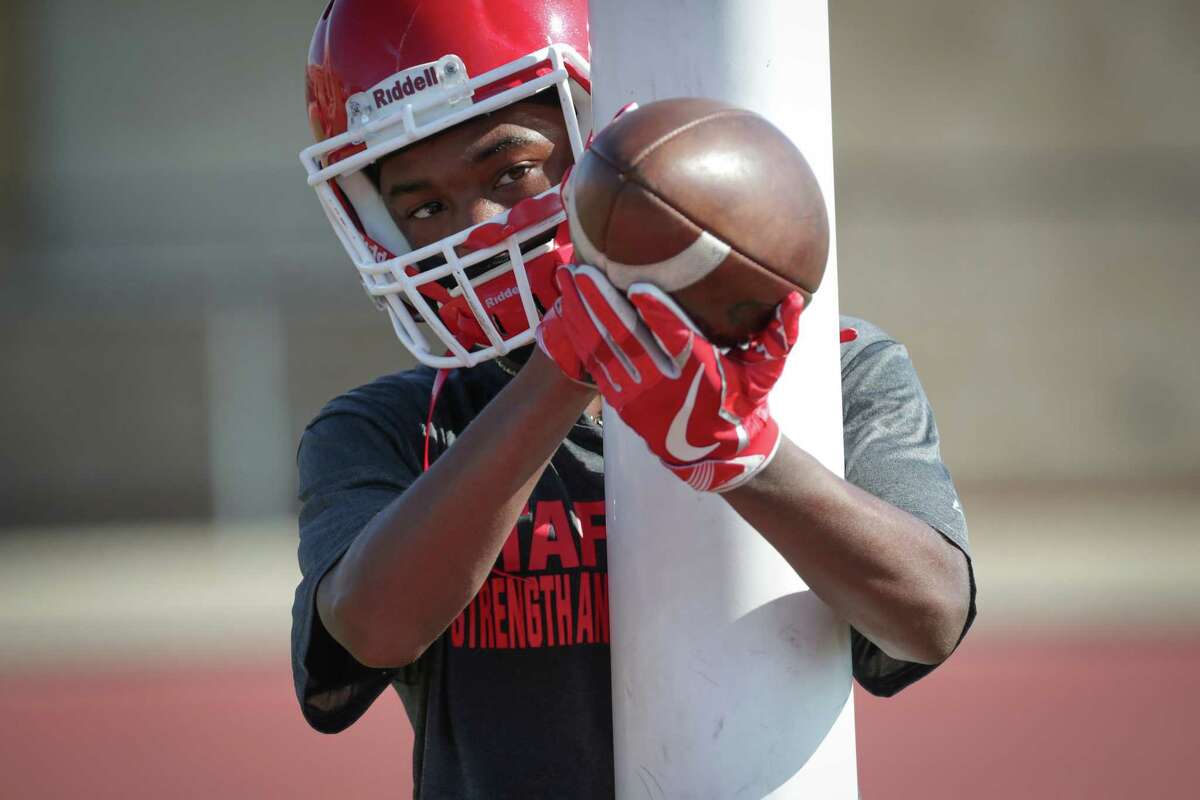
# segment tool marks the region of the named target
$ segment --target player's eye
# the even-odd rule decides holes
[[[428,219],[443,209],[443,205],[438,201],[432,201],[416,207],[408,212],[407,216],[411,219]]]
[[[524,178],[535,169],[534,163],[522,163],[508,169],[502,174],[496,184],[498,186],[510,185],[518,182]]]

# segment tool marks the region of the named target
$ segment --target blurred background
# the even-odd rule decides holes
[[[407,725],[397,697],[386,694],[357,726],[334,738],[310,732],[294,703],[288,658],[289,610],[295,583],[294,452],[302,426],[331,396],[412,362],[368,301],[304,180],[296,153],[310,142],[303,101],[303,60],[321,2],[7,0],[0,35],[0,712],[0,767],[9,797],[405,797],[410,774]],[[1200,696],[1200,367],[1191,347],[1200,342],[1200,264],[1200,5],[1191,0],[915,0],[898,4],[830,0],[842,311],[875,321],[907,344],[939,418],[946,459],[964,497],[980,583],[980,615],[972,636],[940,672],[891,701],[858,696],[861,782],[866,797],[1183,797],[1200,776],[1194,757]]]

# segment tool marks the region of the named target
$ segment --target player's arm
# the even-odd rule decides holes
[[[360,662],[371,667],[395,667],[413,662],[441,634],[481,587],[545,466],[595,392],[566,378],[557,366],[535,349],[527,363],[434,464],[366,526],[345,554],[325,576],[317,589],[316,606],[325,629]]]
[[[607,400],[670,470],[696,490],[722,492],[735,509],[774,546],[822,600],[893,659],[921,663],[938,663],[951,653],[964,628],[970,604],[970,578],[965,556],[926,523],[840,478],[781,435],[765,402],[796,339],[803,300],[795,293],[780,304],[771,323],[743,346],[726,352],[710,344],[674,300],[654,286],[635,283],[624,296],[595,269],[583,266],[560,269],[556,275],[562,294],[563,319],[574,351],[587,367]]]
[[[890,656],[898,660],[930,664],[941,663],[954,649],[966,623],[970,593],[968,567],[964,554],[923,521],[853,485],[826,469],[819,461],[784,437],[773,460],[750,480],[722,495],[740,515],[766,538],[825,603]]]

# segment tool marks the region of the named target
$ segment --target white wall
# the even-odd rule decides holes
[[[214,390],[225,408],[281,408],[288,425],[254,452],[272,477],[258,492],[286,495],[296,437],[304,421],[335,392],[409,362],[366,300],[304,181],[295,153],[308,141],[302,78],[308,39],[324,0],[186,3],[21,0],[6,7],[3,112],[5,226],[0,261],[0,523],[209,514],[214,507],[270,510],[250,497],[216,498],[210,442]],[[831,0],[842,309],[877,321],[908,343],[938,413],[952,470],[961,482],[1195,483],[1200,474],[1200,375],[1189,349],[1199,338],[1200,105],[1193,101],[1200,68],[1200,6],[1192,2],[918,0],[900,4]],[[286,331],[283,380],[212,384],[247,367],[212,361],[210,321],[276,307]],[[147,413],[155,395],[173,412]]]

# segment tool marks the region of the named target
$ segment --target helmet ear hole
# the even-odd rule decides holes
[[[336,178],[337,184],[357,215],[367,236],[387,249],[396,256],[410,251],[410,245],[395,223],[381,197],[375,182],[364,169]]]

